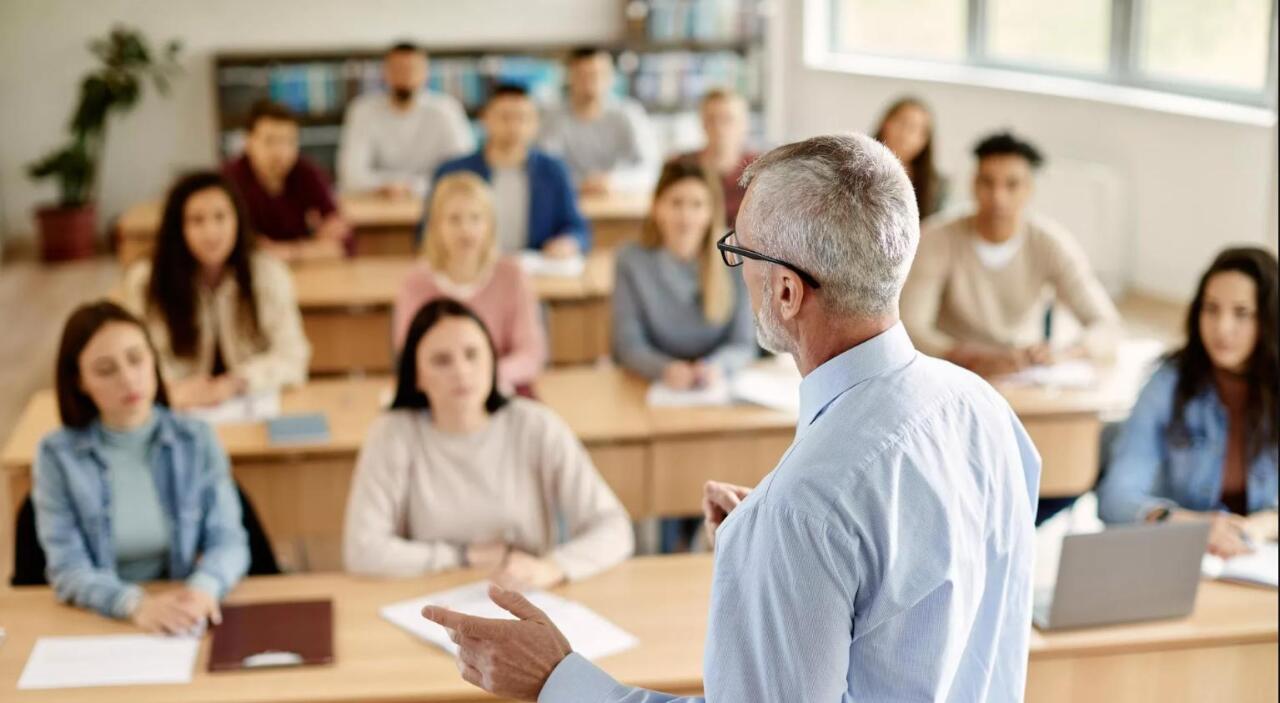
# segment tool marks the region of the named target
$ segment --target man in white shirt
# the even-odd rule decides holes
[[[387,92],[366,94],[354,99],[347,109],[338,154],[338,177],[340,190],[347,192],[377,192],[388,197],[423,196],[436,169],[444,161],[471,152],[475,147],[474,138],[463,107],[451,96],[429,93],[425,88],[428,72],[427,55],[413,44],[399,43],[389,49],[384,58],[383,71]]]
[[[567,67],[567,100],[562,104],[547,107],[544,111],[539,144],[544,151],[565,161],[580,193],[601,193],[611,191],[648,191],[655,183],[660,170],[661,158],[652,126],[643,106],[634,99],[613,95],[615,73],[611,54],[599,48],[579,48],[570,55]]]

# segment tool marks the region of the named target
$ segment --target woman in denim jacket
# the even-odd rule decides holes
[[[176,416],[169,411],[152,344],[140,321],[112,302],[84,304],[71,315],[63,332],[56,368],[56,391],[63,428],[42,438],[35,463],[33,493],[38,538],[47,558],[47,575],[59,599],[115,618],[129,619],[146,631],[182,633],[206,621],[220,621],[218,600],[244,576],[249,564],[249,551],[237,493],[229,473],[228,459],[210,428],[201,422]],[[137,583],[161,578],[184,582],[181,587],[144,591]]]
[[[1277,391],[1280,344],[1277,340],[1277,261],[1274,255],[1259,248],[1235,248],[1222,251],[1202,278],[1187,316],[1187,343],[1170,357],[1150,378],[1112,448],[1107,474],[1097,489],[1101,517],[1108,523],[1173,520],[1211,520],[1209,552],[1226,558],[1251,551],[1250,541],[1274,538],[1276,531],[1278,430]]]

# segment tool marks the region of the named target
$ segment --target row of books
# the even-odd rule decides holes
[[[639,21],[648,40],[659,43],[690,41],[737,41],[760,36],[763,30],[763,19],[760,7],[763,0],[633,0],[627,7],[628,16]]]
[[[221,67],[217,75],[220,108],[224,127],[243,122],[254,102],[268,97],[319,123],[340,121],[347,104],[360,94],[382,89],[381,62],[369,59],[352,59],[344,61]],[[624,55],[620,60],[617,93],[634,96],[652,110],[685,109],[696,104],[703,93],[711,87],[733,87],[757,103],[762,95],[762,57],[757,50],[743,55],[733,51],[703,52],[673,51]],[[556,100],[564,83],[564,67],[560,61],[546,57],[510,55],[460,57],[439,57],[432,60],[428,88],[456,97],[472,115],[482,106],[492,86],[503,81],[524,84],[538,101]]]

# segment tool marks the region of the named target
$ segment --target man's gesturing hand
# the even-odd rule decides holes
[[[743,486],[713,481],[708,481],[704,486],[704,494],[702,500],[702,504],[706,525],[706,534],[709,544],[713,547],[716,532],[720,525],[737,506],[750,493],[751,489]]]
[[[520,619],[516,620],[477,618],[435,606],[427,606],[422,611],[423,617],[445,627],[459,648],[457,664],[464,680],[500,697],[529,701],[536,701],[549,676],[566,656],[572,651],[566,638],[541,610],[533,605],[519,593],[491,585],[488,593],[493,602]]]

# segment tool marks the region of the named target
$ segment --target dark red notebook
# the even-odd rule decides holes
[[[333,663],[333,609],[331,600],[275,602],[222,606],[222,623],[214,628],[208,670],[212,672],[264,668],[322,665]]]

